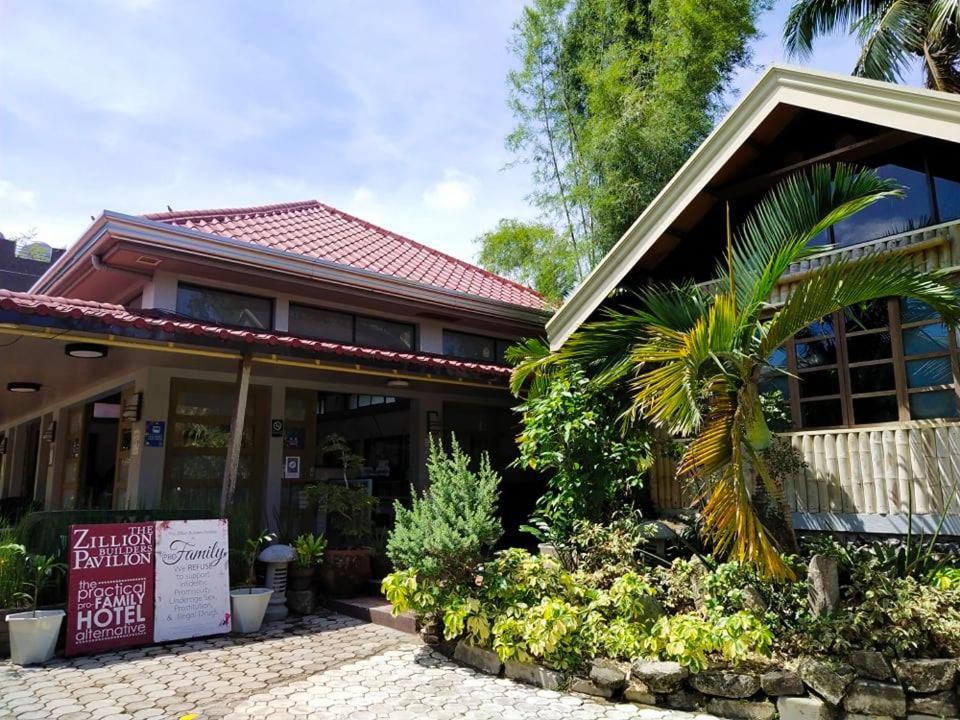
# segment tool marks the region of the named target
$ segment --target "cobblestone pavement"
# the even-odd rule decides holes
[[[256,717],[283,720],[294,718],[369,720],[470,719],[520,720],[527,718],[566,720],[712,720],[710,716],[603,702],[591,698],[547,691],[475,673],[431,651],[413,636],[334,614],[269,625],[257,636],[231,636],[55,661],[45,667],[18,667],[6,662],[0,665],[0,718],[22,720],[61,718],[67,720],[175,719],[196,712],[201,720],[237,720]]]

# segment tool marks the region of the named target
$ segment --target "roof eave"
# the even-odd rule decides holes
[[[64,294],[56,289],[56,282],[64,276],[104,238],[140,240],[165,249],[206,256],[271,271],[308,277],[367,290],[378,290],[395,296],[453,308],[458,308],[542,327],[550,312],[420,283],[405,279],[258,245],[244,241],[112,211],[104,211],[75,245],[34,284],[30,292]]]
[[[782,104],[854,117],[866,107],[872,112],[869,122],[905,131],[960,143],[960,99],[943,93],[882,82],[773,64],[744,97],[717,126],[588,276],[545,325],[552,350],[558,349],[592,313],[634,266],[659,240],[679,213],[707,184],[713,176],[753,132],[775,106]]]

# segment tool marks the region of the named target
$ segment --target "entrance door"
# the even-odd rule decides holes
[[[232,414],[236,401],[236,386],[229,383],[220,383],[174,378],[171,383],[168,438],[164,471],[163,501],[168,506],[218,512]],[[261,518],[267,429],[261,425],[269,413],[268,388],[250,385],[242,440],[234,507],[234,511],[241,512],[258,526]]]

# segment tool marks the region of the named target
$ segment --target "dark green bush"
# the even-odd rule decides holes
[[[421,496],[413,489],[410,509],[404,507],[399,501],[395,504],[396,516],[395,526],[388,539],[387,552],[395,567],[402,570],[414,569],[419,577],[433,581],[466,582],[502,535],[502,526],[496,514],[500,477],[491,469],[487,455],[481,456],[477,472],[471,471],[470,460],[453,437],[449,456],[438,441],[431,444],[427,467],[430,485]]]

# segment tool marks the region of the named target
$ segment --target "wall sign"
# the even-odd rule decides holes
[[[69,534],[68,596],[66,654],[71,655],[98,650],[150,643],[153,639],[154,599],[154,544],[155,522],[90,525],[71,525]]]
[[[155,561],[156,568],[154,642],[226,633],[231,630],[229,583],[228,542],[228,525],[225,519],[167,521],[157,522]]]
[[[300,479],[301,460],[300,456],[286,456],[284,463],[284,479]]]
[[[283,437],[284,425],[284,419],[271,419],[271,437]]]
[[[145,421],[145,436],[144,445],[147,447],[163,447],[164,443],[165,425],[165,421]]]

